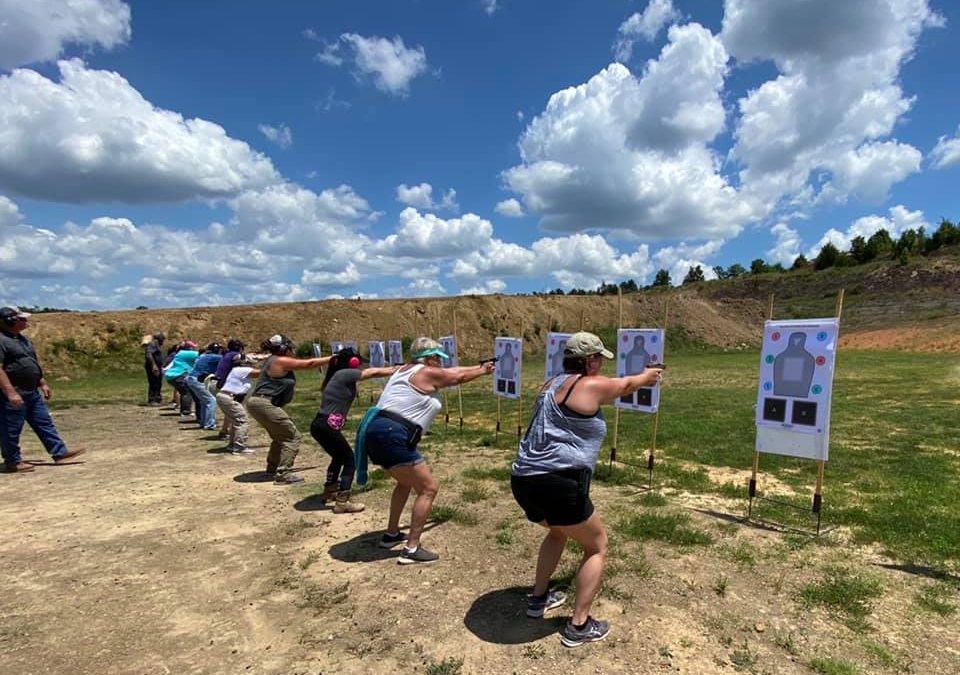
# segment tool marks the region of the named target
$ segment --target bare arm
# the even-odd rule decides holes
[[[272,377],[281,377],[289,371],[294,370],[299,370],[312,369],[325,366],[333,357],[329,356],[306,359],[300,359],[291,357],[281,356],[273,359],[271,363],[267,374]]]
[[[377,377],[389,377],[395,373],[398,370],[399,366],[393,366],[389,367],[367,368],[361,371],[359,380],[364,380]]]
[[[581,384],[574,389],[566,404],[570,408],[583,414],[593,414],[601,405],[610,403],[641,388],[654,386],[659,380],[662,369],[656,368],[648,368],[639,374],[616,378],[611,378],[600,375],[584,377]],[[566,388],[573,385],[573,377],[570,383],[563,386],[557,393],[560,399],[566,392]]]
[[[429,366],[425,367],[411,377],[411,383],[423,391],[431,392],[448,387],[468,382],[493,372],[495,363],[488,362],[481,365],[450,368],[438,368]]]
[[[17,392],[10,381],[5,371],[0,368],[0,391],[2,391],[8,401],[14,408],[19,408],[24,404],[21,396]]]

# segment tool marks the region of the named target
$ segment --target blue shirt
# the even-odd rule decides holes
[[[165,377],[169,382],[183,375],[190,373],[199,356],[199,352],[195,350],[180,350],[175,354],[171,363],[165,372]]]
[[[198,380],[202,381],[205,377],[214,373],[222,358],[220,354],[210,352],[200,355],[196,361],[192,371],[190,374]]]

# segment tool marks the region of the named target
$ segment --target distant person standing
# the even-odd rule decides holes
[[[44,401],[50,399],[52,392],[45,378],[32,343],[22,333],[27,327],[30,314],[11,307],[2,307],[0,311],[0,357],[2,361],[0,372],[0,448],[6,472],[25,472],[34,470],[34,466],[23,462],[21,457],[20,438],[24,422],[30,425],[47,451],[57,463],[81,454],[84,450],[69,450],[59,435]]]
[[[162,370],[164,363],[164,355],[162,347],[166,336],[161,332],[157,332],[152,337],[151,341],[145,346],[144,353],[146,375],[148,380],[148,405],[158,405],[162,404],[161,388],[163,379]]]
[[[293,400],[296,383],[294,370],[313,369],[325,366],[333,357],[321,357],[309,359],[300,359],[290,356],[295,350],[295,345],[289,337],[278,334],[271,337],[261,345],[261,349],[271,354],[261,366],[259,379],[245,402],[248,414],[264,427],[272,439],[267,458],[266,473],[275,476],[275,483],[285,485],[303,482],[303,477],[292,472],[293,464],[299,451],[301,435],[293,421],[282,408]]]

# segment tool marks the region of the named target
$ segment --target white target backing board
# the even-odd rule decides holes
[[[760,368],[755,420],[757,427],[757,451],[822,460],[828,459],[829,431],[833,380],[839,330],[839,318],[823,319],[772,321],[765,322]]]
[[[384,341],[368,341],[368,352],[369,366],[372,367],[379,368],[384,367],[386,362],[385,355]]]
[[[521,390],[522,344],[522,338],[501,337],[495,339],[495,348],[494,353],[498,360],[495,365],[493,386],[495,395],[511,399],[519,398]]]
[[[444,352],[450,357],[442,359],[442,364],[444,368],[454,367],[458,367],[459,363],[458,361],[456,337],[454,336],[445,336],[438,338]]]
[[[569,338],[573,334],[567,333],[550,332],[547,334],[546,345],[545,379],[549,379],[563,372],[563,351]]]
[[[389,365],[404,365],[402,344],[401,340],[388,340],[388,359]]]
[[[319,358],[323,356],[322,349],[322,344],[314,342],[312,345],[312,352],[314,358]],[[318,374],[324,373],[322,367],[318,367],[317,370]]]
[[[332,354],[335,354],[345,347],[349,347],[358,352],[357,346],[357,342],[353,340],[345,341],[339,341],[335,340],[331,342],[331,348]]]
[[[629,328],[617,330],[616,368],[617,377],[639,374],[650,364],[662,362],[665,337],[665,329],[646,329]],[[655,413],[659,406],[660,386],[658,382],[654,386],[641,388],[631,394],[621,397],[615,401],[615,407],[627,410]]]

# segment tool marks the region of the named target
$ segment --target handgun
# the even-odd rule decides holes
[[[479,361],[479,365],[484,365],[487,363],[496,363],[499,359],[501,357],[495,356],[494,357],[484,358]]]
[[[652,363],[645,366],[648,368],[653,368],[665,370],[667,367],[665,364],[661,363]]]

